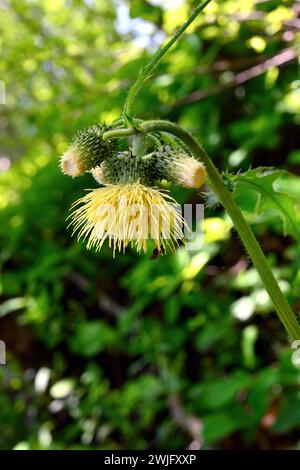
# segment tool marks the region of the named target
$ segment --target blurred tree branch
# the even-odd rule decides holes
[[[269,59],[239,73],[234,75],[234,76],[227,84],[218,84],[206,90],[197,90],[191,93],[182,99],[178,100],[175,104],[174,107],[184,106],[204,99],[208,97],[216,95],[230,88],[238,86],[264,73],[271,68],[276,67],[282,67],[295,60],[298,56],[295,48],[291,47],[283,50]]]
[[[179,427],[185,431],[192,439],[192,441],[187,449],[192,450],[199,450],[202,446],[203,440],[201,435],[203,426],[201,419],[193,415],[188,414],[184,409],[181,402],[179,397],[177,395],[173,395],[169,400],[169,407],[172,417]]]

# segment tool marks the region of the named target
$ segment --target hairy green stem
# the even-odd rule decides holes
[[[107,131],[103,134],[102,139],[105,141],[113,139],[126,138],[138,133],[138,132],[136,129],[132,128],[122,128],[120,129],[116,129],[108,131]]]
[[[194,20],[197,16],[206,6],[212,0],[205,0],[197,6],[193,12],[186,22],[178,29],[173,37],[164,45],[157,51],[147,65],[141,69],[137,79],[135,83],[131,87],[128,92],[124,107],[124,116],[125,122],[129,125],[131,124],[130,119],[133,103],[138,93],[146,79],[150,76],[156,66],[161,59],[179,38],[188,27]]]
[[[205,165],[208,177],[208,183],[211,188],[216,194],[231,218],[238,233],[251,259],[259,274],[263,284],[273,303],[276,311],[288,334],[294,339],[300,339],[300,326],[297,321],[296,317],[281,291],[277,281],[274,276],[269,266],[261,248],[248,224],[245,220],[240,209],[236,204],[230,192],[224,184],[222,178],[214,164],[204,149],[189,132],[177,125],[167,121],[157,120],[153,121],[146,121],[140,125],[140,131],[146,134],[153,132],[167,132],[179,138],[191,151],[195,157]],[[106,140],[110,138],[112,133],[114,138],[118,137],[116,132],[120,133],[119,137],[124,136],[124,129],[117,130],[105,133],[103,137]],[[127,128],[127,135],[134,135],[137,131],[133,128]]]
[[[122,126],[126,123],[124,123],[124,118],[122,117],[120,118],[119,118],[115,120],[111,123],[111,126],[114,127]]]

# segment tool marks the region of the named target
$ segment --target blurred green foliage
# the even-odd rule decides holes
[[[83,194],[86,188],[97,187],[90,175],[73,180],[59,173],[58,160],[76,130],[94,122],[109,122],[120,115],[126,91],[158,43],[186,18],[194,2],[139,1],[119,2],[84,0],[1,0],[0,5],[0,45],[5,53],[0,63],[0,78],[6,82],[7,103],[0,108],[1,149],[0,214],[1,269],[0,288],[0,338],[7,344],[7,364],[0,368],[0,448],[5,449],[90,449],[197,448],[300,448],[300,369],[291,362],[292,351],[267,296],[228,219],[212,194],[208,194],[204,228],[206,240],[200,254],[183,250],[152,261],[131,251],[114,259],[108,247],[95,254],[71,237],[66,220],[71,203]],[[237,176],[237,199],[256,231],[281,286],[295,311],[299,311],[300,259],[297,234],[300,215],[296,203],[300,193],[299,123],[300,100],[299,65],[299,2],[288,0],[213,1],[159,66],[138,99],[134,109],[140,118],[166,117],[188,128],[201,140],[221,170],[232,172],[245,171],[243,177]],[[203,202],[202,193],[172,188],[180,202]],[[262,177],[256,167],[272,166],[281,171]],[[288,236],[284,236],[279,214],[285,214],[285,225]],[[260,193],[253,192],[253,182],[261,187]],[[291,179],[282,170],[287,170],[295,175]]]

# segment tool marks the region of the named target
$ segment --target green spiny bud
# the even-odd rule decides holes
[[[161,146],[154,152],[155,160],[155,167],[156,179],[165,179],[187,188],[198,188],[202,186],[206,177],[206,171],[204,165],[193,157],[169,146]]]
[[[79,131],[66,151],[61,158],[61,170],[66,174],[73,177],[82,175],[85,172],[101,164],[105,158],[110,158],[117,145],[113,142],[106,142],[102,140],[103,133],[108,129],[103,125],[96,124],[88,128],[80,131]]]
[[[93,169],[92,173],[97,182],[101,184],[134,183],[138,181],[143,184],[150,185],[158,178],[155,178],[154,161],[151,155],[152,154],[141,157],[133,156],[130,151],[124,151],[113,154],[111,158],[107,159],[99,166]]]
[[[92,173],[96,181],[100,184],[112,184],[134,182],[139,181],[146,185],[152,185],[159,181],[164,179],[187,188],[200,188],[205,181],[206,173],[204,165],[191,156],[169,146],[162,146],[152,153],[144,156],[133,156],[132,152],[128,151],[118,152],[113,153],[111,157],[107,159],[99,165],[92,169]]]

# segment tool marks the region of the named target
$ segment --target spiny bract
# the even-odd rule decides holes
[[[117,147],[115,141],[107,142],[102,139],[103,133],[109,129],[106,126],[97,124],[78,132],[66,152],[62,155],[60,164],[63,173],[73,177],[82,175],[85,172],[101,164],[105,158],[110,158]]]

